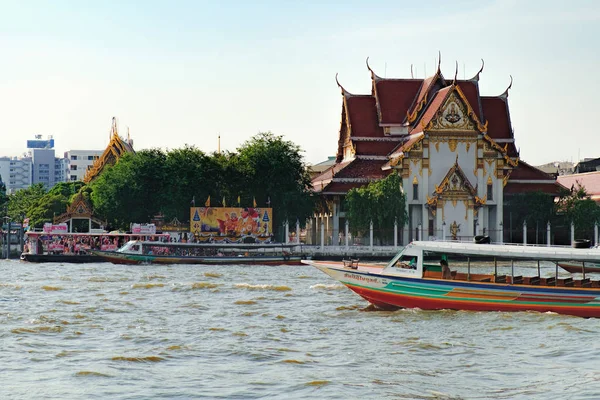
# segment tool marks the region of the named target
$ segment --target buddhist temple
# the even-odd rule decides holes
[[[92,232],[92,229],[100,229],[107,225],[106,222],[94,216],[91,204],[85,198],[82,192],[80,191],[68,206],[66,212],[54,218],[54,224],[67,223],[70,233],[75,232]]]
[[[557,195],[561,187],[553,177],[521,161],[516,145],[509,112],[508,97],[512,82],[512,76],[507,89],[499,95],[485,96],[480,94],[479,81],[484,65],[471,79],[457,79],[458,67],[453,77],[447,78],[442,74],[439,61],[435,74],[425,79],[408,78],[396,79],[383,78],[377,75],[366,61],[371,80],[371,94],[352,94],[336,80],[342,95],[341,122],[335,163],[312,180],[313,188],[330,206],[329,212],[315,216],[311,222],[314,231],[322,224],[328,225],[329,237],[337,238],[345,223],[343,200],[349,190],[383,178],[392,173],[400,174],[407,199],[408,223],[402,228],[401,245],[417,239],[470,238],[476,235],[489,235],[492,241],[502,241],[504,195],[536,190]]]
[[[83,179],[84,183],[88,184],[98,177],[107,165],[114,165],[122,155],[128,152],[134,152],[133,146],[133,142],[129,137],[129,133],[126,140],[122,138],[118,133],[117,120],[113,116],[111,128],[109,144],[102,154],[87,171]]]

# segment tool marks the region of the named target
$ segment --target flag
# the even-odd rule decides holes
[[[240,205],[240,201],[241,203],[240,198],[240,197],[238,194],[237,200],[238,204],[238,208]]]
[[[210,195],[209,195],[205,203],[205,207],[210,207]]]
[[[253,198],[253,207],[256,208],[257,206],[255,198]]]
[[[224,196],[222,202],[223,207],[226,207],[226,203],[225,198]]]
[[[192,206],[195,207],[195,196],[193,196],[193,199],[191,201]]]

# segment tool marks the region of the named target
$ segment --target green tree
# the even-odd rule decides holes
[[[282,136],[277,136],[269,132],[257,134],[237,149],[239,155],[230,161],[241,174],[241,178],[245,189],[243,194],[246,199],[255,198],[259,207],[269,204],[273,209],[273,223],[274,229],[279,229],[285,220],[294,225],[297,219],[302,223],[313,213],[314,202],[311,192],[311,181],[300,148],[292,142],[284,140]]]
[[[167,180],[166,169],[166,156],[164,152],[158,149],[153,149],[124,154],[115,165],[108,168],[91,184],[92,191],[91,197],[95,211],[110,223],[111,227],[127,229],[131,222],[147,223],[160,212],[168,194],[165,190]]]
[[[393,234],[394,221],[397,221],[399,227],[405,226],[408,216],[406,209],[406,197],[402,189],[400,176],[394,172],[384,179],[371,183],[364,187],[350,190],[345,199],[347,211],[347,216],[352,234],[355,235],[369,231],[371,221],[373,222],[374,230],[381,241]]]
[[[37,206],[41,199],[47,192],[43,184],[35,184],[27,188],[18,190],[9,196],[8,205],[8,213],[11,219],[16,221],[20,221],[21,217],[30,217],[30,210]]]
[[[554,224],[556,220],[556,206],[554,200],[554,196],[539,191],[533,192],[519,193],[507,196],[505,207],[505,212],[509,213],[515,226],[522,227],[523,221],[527,222],[528,229],[535,228],[536,244],[540,242],[540,237],[546,237],[543,233],[546,229],[546,225],[549,221]],[[514,229],[521,232],[520,227]]]
[[[575,234],[577,238],[586,238],[591,239],[593,235],[593,231],[595,223],[600,223],[600,206],[593,201],[587,193],[584,187],[577,185],[566,191],[562,192],[558,202],[558,212],[563,215],[565,220],[569,226],[572,222],[575,227]]]

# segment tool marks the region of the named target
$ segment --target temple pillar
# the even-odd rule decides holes
[[[339,240],[339,205],[339,200],[340,202],[339,196],[334,197],[333,209],[332,232],[332,244],[337,246],[340,245]]]

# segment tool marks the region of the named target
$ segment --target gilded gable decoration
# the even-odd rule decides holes
[[[83,179],[84,183],[89,183],[99,176],[106,165],[114,165],[122,155],[128,152],[134,152],[131,139],[128,137],[126,141],[118,135],[117,122],[115,117],[113,117],[112,122],[110,140],[107,147],[100,157],[96,159],[90,169],[88,169]]]

